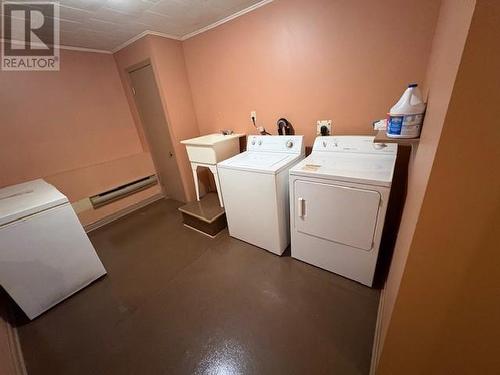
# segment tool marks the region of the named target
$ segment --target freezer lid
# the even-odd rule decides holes
[[[53,186],[41,179],[35,180],[7,187],[0,189],[0,226],[17,220],[21,218],[68,202],[67,197],[60,192]]]

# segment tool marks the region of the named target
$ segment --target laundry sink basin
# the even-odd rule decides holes
[[[193,163],[210,164],[214,165],[221,161],[240,153],[239,138],[245,135],[242,134],[236,134],[226,135],[215,133],[181,141],[181,143],[186,145],[186,148],[190,162]]]

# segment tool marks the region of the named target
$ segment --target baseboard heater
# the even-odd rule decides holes
[[[137,192],[145,189],[158,183],[156,175],[152,175],[131,182],[110,190],[91,197],[90,196],[90,201],[93,207],[94,208],[98,208],[115,201]]]

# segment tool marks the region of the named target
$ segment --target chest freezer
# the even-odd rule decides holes
[[[53,186],[40,179],[0,189],[0,284],[31,320],[107,273],[67,198]]]

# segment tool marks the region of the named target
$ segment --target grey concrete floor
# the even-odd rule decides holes
[[[279,257],[229,236],[226,230],[213,240],[182,226],[178,202],[165,200],[155,203],[91,233],[90,237],[108,272],[106,276],[31,322],[16,314],[21,345],[29,374],[286,374],[368,374],[378,301],[379,292],[286,256]]]

